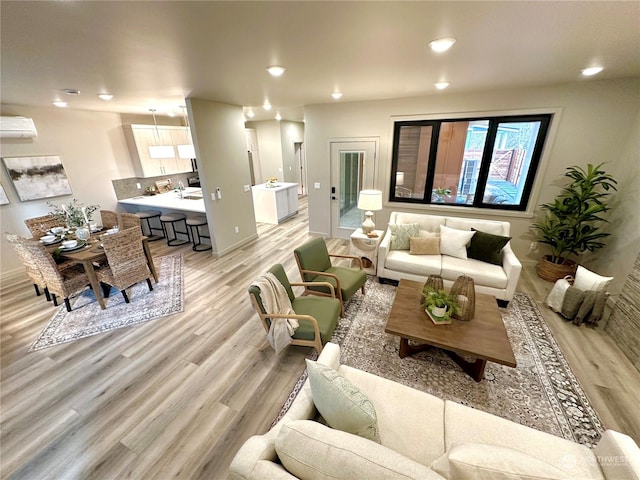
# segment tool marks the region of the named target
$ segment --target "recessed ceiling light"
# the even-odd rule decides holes
[[[72,95],[78,95],[80,94],[80,90],[68,88],[63,90],[65,94]]]
[[[271,76],[277,77],[281,76],[286,70],[286,68],[282,66],[278,65],[273,65],[266,67],[266,69]]]
[[[587,76],[592,76],[597,74],[603,71],[603,67],[588,67],[590,68],[585,68],[581,70],[582,75]]]
[[[106,93],[102,93],[97,95],[101,100],[107,101],[112,100],[113,96],[114,95]]]
[[[275,117],[276,120],[280,121],[282,118],[279,112],[278,111]]]
[[[55,101],[54,100],[53,105],[60,108],[64,108],[68,106],[68,103],[64,101]]]
[[[255,115],[255,114],[252,109],[249,109],[246,114],[249,118],[253,118]]]
[[[429,43],[431,49],[436,52],[443,52],[447,50],[453,46],[456,42],[455,38],[450,37],[448,38],[443,38],[434,40]]]
[[[341,98],[343,94],[340,92],[335,92],[330,95],[336,100],[337,100]]]
[[[451,84],[448,82],[439,82],[434,84],[435,87],[440,90],[445,89]]]
[[[268,109],[269,111],[272,107],[268,100],[265,100],[264,105],[263,103],[263,108],[268,111]]]

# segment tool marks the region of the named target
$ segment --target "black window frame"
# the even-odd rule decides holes
[[[389,197],[390,202],[424,205],[435,205],[445,207],[459,207],[514,211],[527,211],[533,187],[540,165],[545,144],[547,139],[554,113],[541,113],[539,114],[528,114],[485,116],[415,120],[400,120],[394,122],[392,155]],[[465,121],[489,121],[488,129],[481,160],[473,203],[469,204],[432,202],[432,192],[434,183],[440,127],[444,123]],[[539,121],[540,126],[527,173],[521,199],[519,204],[484,203],[484,195],[499,125],[506,123],[519,123]],[[398,155],[400,135],[400,131],[403,126],[432,126],[432,132],[424,193],[423,198],[413,198],[396,196],[396,174],[398,170]]]

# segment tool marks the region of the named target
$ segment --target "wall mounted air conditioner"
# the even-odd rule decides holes
[[[6,116],[2,116],[0,119],[0,138],[32,138],[37,136],[37,131],[33,119],[24,117],[16,116],[12,117]]]

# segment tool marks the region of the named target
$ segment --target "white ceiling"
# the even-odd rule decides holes
[[[285,119],[303,120],[304,105],[335,102],[330,95],[335,89],[344,93],[340,102],[444,94],[432,85],[445,80],[452,84],[444,93],[585,81],[578,72],[585,66],[602,65],[605,69],[596,79],[640,77],[640,1],[517,2],[339,2],[213,2],[53,1],[1,1],[1,101],[5,104],[48,106],[56,99],[68,100],[69,108],[127,113],[148,113],[149,108],[179,113],[186,96],[252,107],[257,119],[272,118],[278,110]],[[458,41],[448,53],[434,54],[427,46],[432,39],[453,36]],[[282,64],[288,69],[281,78],[271,78],[264,69],[268,64]],[[96,94],[106,91],[116,95],[110,103],[99,100]],[[269,113],[260,108],[266,97],[274,107]],[[80,96],[65,95],[64,88],[80,89]]]

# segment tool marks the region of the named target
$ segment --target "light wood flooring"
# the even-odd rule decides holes
[[[302,199],[300,214],[279,226],[259,224],[259,239],[217,260],[206,252],[192,252],[189,246],[168,247],[161,241],[151,243],[154,256],[182,252],[185,260],[185,312],[134,327],[122,329],[28,354],[27,349],[54,313],[53,307],[42,298],[36,298],[25,275],[3,280],[0,292],[1,404],[0,473],[2,479],[205,479],[227,479],[229,463],[240,446],[249,436],[266,431],[302,370],[309,347],[290,347],[278,357],[267,345],[260,322],[250,306],[246,289],[253,278],[278,261],[284,265],[293,282],[299,279],[291,250],[308,238],[306,199]],[[640,374],[603,332],[567,324],[549,311],[541,308],[566,356],[606,427],[625,432],[640,440],[640,421],[638,413]],[[533,269],[525,269],[519,290],[531,293],[542,301],[550,285],[536,277]],[[347,253],[349,242],[333,239],[328,241],[330,251]]]

